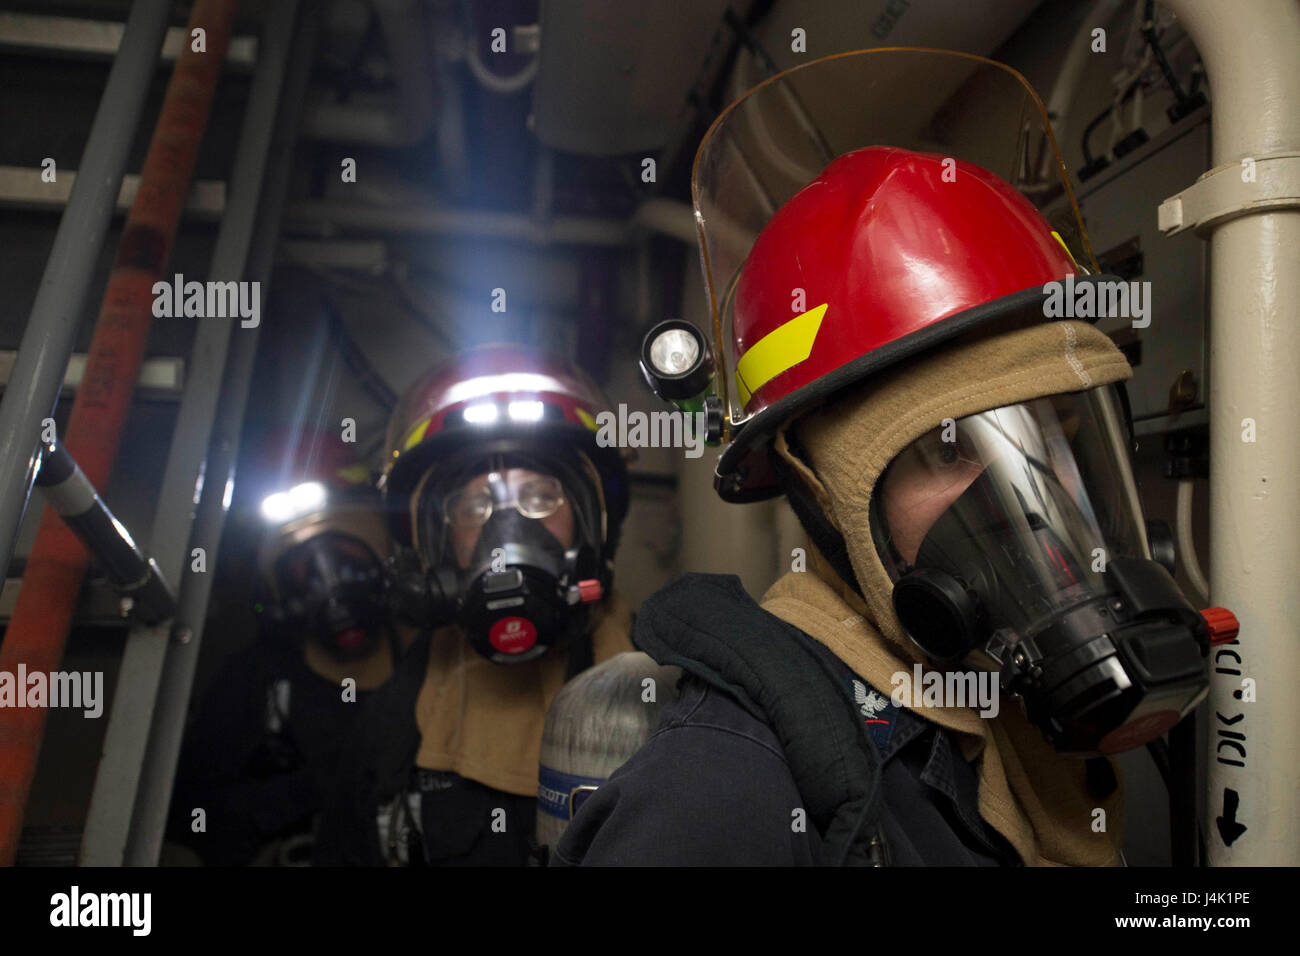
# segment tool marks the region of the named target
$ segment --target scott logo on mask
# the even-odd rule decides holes
[[[532,647],[537,641],[537,630],[529,620],[519,617],[508,617],[500,620],[493,624],[489,632],[489,641],[496,650],[508,654],[522,653]]]

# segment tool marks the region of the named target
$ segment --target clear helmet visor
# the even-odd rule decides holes
[[[894,583],[910,573],[941,574],[971,596],[985,632],[997,632],[1009,643],[1031,637],[1064,611],[1114,592],[1104,569],[1115,556],[1150,557],[1136,489],[1128,463],[1123,421],[1113,385],[1010,405],[947,422],[912,442],[886,469],[877,484],[872,503],[872,533],[877,552]]]
[[[836,158],[864,147],[885,145],[951,157],[980,166],[1016,187],[1041,211],[1087,270],[1097,270],[1063,162],[1040,98],[1019,73],[1002,64],[969,54],[918,48],[882,48],[830,56],[787,70],[754,87],[719,116],[701,142],[692,169],[692,190],[705,282],[710,301],[720,389],[727,400],[728,422],[736,425],[747,418],[741,400],[728,380],[738,357],[732,354],[731,307],[735,285],[755,241],[776,212]]]

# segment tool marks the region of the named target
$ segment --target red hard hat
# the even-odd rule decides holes
[[[718,490],[727,501],[757,500],[779,492],[766,460],[771,439],[780,424],[834,392],[983,322],[1039,305],[1046,283],[1080,271],[1059,236],[1021,193],[987,170],[958,159],[885,146],[872,146],[841,155],[775,213],[752,246],[734,290],[732,327],[737,389],[749,417],[718,463]]]
[[[408,500],[422,476],[444,456],[491,441],[574,449],[586,455],[599,473],[608,526],[606,546],[611,551],[628,506],[627,473],[619,448],[598,444],[596,416],[611,405],[588,377],[557,355],[520,345],[486,345],[459,353],[421,377],[404,395],[391,418],[386,440],[387,462],[381,482],[394,536],[404,544],[411,544],[411,530],[407,514]]]

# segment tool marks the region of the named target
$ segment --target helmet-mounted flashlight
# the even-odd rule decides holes
[[[721,438],[723,421],[721,399],[709,391],[715,370],[712,352],[704,335],[692,323],[679,319],[668,319],[657,324],[648,331],[643,339],[639,364],[644,378],[655,395],[688,413],[704,412],[706,416],[706,444],[715,445]]]
[[[669,319],[655,325],[645,336],[642,343],[640,366],[647,383],[657,396],[675,404],[687,401],[699,402],[710,385],[714,372],[713,358],[706,339],[691,323],[678,319]]]

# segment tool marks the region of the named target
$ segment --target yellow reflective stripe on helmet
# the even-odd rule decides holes
[[[584,426],[590,430],[595,431],[599,430],[596,421],[590,413],[581,407],[575,407],[575,411],[578,417]]]
[[[370,473],[368,467],[363,464],[354,464],[337,470],[337,475],[344,480],[352,484],[367,483],[370,478]]]
[[[423,438],[432,420],[430,416],[417,424],[408,435],[403,447],[403,451],[408,451],[420,442]]]
[[[743,404],[747,404],[753,392],[775,377],[808,358],[828,307],[825,303],[790,320],[766,335],[751,347],[739,361],[737,368],[737,378]]]

